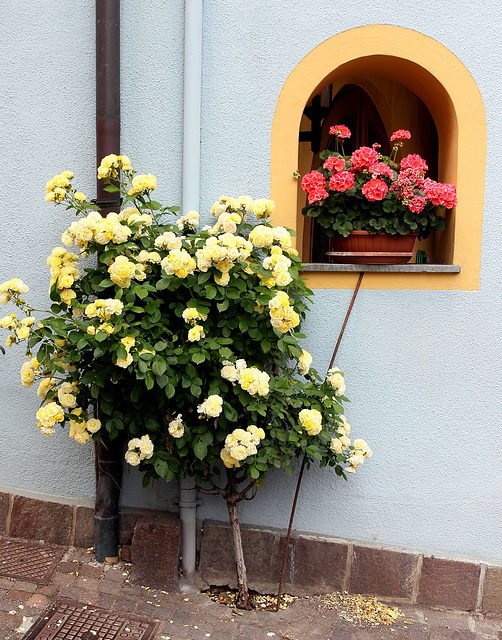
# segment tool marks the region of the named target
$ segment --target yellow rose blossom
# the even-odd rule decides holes
[[[122,288],[129,288],[136,271],[136,265],[125,256],[118,255],[108,269],[111,278],[113,282]]]
[[[120,367],[123,368],[127,368],[133,361],[133,356],[129,353],[126,358],[127,359],[122,359],[118,358],[115,364]]]
[[[338,426],[337,431],[343,435],[348,436],[351,430],[351,426],[350,425],[347,421],[345,415],[342,414],[338,416],[338,421],[342,423]]]
[[[225,447],[220,451],[220,456],[226,468],[239,467],[240,465],[239,461],[232,457],[229,450]]]
[[[180,413],[174,419],[169,422],[168,427],[168,431],[171,436],[175,438],[180,438],[183,436],[185,429],[182,418],[182,414]]]
[[[322,414],[318,410],[314,409],[304,409],[299,413],[299,418],[302,425],[306,430],[309,435],[316,435],[321,432],[322,428]]]
[[[337,367],[334,367],[328,371],[328,375],[326,377],[326,381],[332,386],[335,391],[335,396],[340,396],[344,395],[346,387],[345,384],[343,372]]]
[[[135,338],[130,336],[121,339],[121,343],[126,349],[128,352],[135,344]]]
[[[64,422],[64,413],[62,407],[54,402],[52,402],[42,407],[37,411],[36,416],[42,426],[47,427],[53,427],[56,422]]]
[[[341,454],[343,450],[343,446],[341,442],[338,438],[332,438],[331,440],[330,447],[331,451],[335,454]]]
[[[132,183],[131,189],[129,189],[128,195],[132,196],[136,195],[145,191],[155,190],[157,186],[156,178],[151,174],[146,175],[138,175],[133,178]]]
[[[14,317],[13,319],[11,315],[7,316],[6,316],[1,319],[0,320],[0,327],[7,328],[11,327],[14,322]]]
[[[126,462],[132,466],[137,466],[139,465],[141,460],[140,457],[139,452],[138,454],[135,450],[131,451],[128,450],[125,454],[125,458]]]
[[[197,409],[198,413],[202,414],[208,417],[217,417],[221,414],[223,406],[223,399],[219,395],[215,394],[209,396]]]
[[[205,336],[204,330],[202,326],[200,325],[195,325],[189,330],[188,335],[188,341],[193,342],[198,341]]]
[[[304,349],[302,349],[302,353],[298,361],[300,374],[305,376],[309,371],[313,359],[310,353]]]
[[[99,419],[91,418],[86,423],[86,429],[92,434],[96,433],[101,427],[101,422]]]
[[[239,461],[239,462],[243,460],[247,457],[247,451],[245,446],[241,445],[234,445],[236,446],[232,446],[229,450],[231,456],[235,459]]]
[[[252,229],[249,235],[249,240],[255,247],[260,248],[269,247],[273,244],[274,238],[273,229],[269,227],[262,225],[258,225]]]
[[[342,451],[346,451],[351,444],[351,440],[346,436],[341,436],[339,439],[342,445]]]
[[[37,389],[37,394],[41,399],[45,399],[47,395],[50,390],[56,388],[57,380],[54,378],[44,378],[39,384],[38,391]]]
[[[140,456],[144,459],[150,459],[152,456],[154,451],[154,447],[148,434],[141,437],[139,444]]]

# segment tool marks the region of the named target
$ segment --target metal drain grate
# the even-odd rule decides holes
[[[25,640],[150,640],[153,636],[159,623],[140,617],[125,613],[115,612],[93,606],[80,604],[69,600],[62,599],[51,604],[41,617],[22,639]]]
[[[49,545],[2,538],[0,541],[0,576],[22,580],[39,584],[47,584],[51,576],[64,552],[64,549]]]

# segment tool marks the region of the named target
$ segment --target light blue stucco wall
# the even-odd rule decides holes
[[[335,33],[366,24],[390,24],[414,29],[439,41],[458,57],[474,77],[485,103],[488,128],[488,149],[480,289],[474,292],[436,291],[360,291],[337,360],[346,373],[349,419],[355,436],[367,438],[375,454],[346,484],[330,472],[311,469],[305,475],[295,521],[295,529],[416,549],[501,561],[500,532],[502,528],[501,397],[498,371],[501,348],[501,315],[499,238],[502,233],[497,194],[491,186],[498,185],[502,106],[499,67],[502,51],[498,33],[502,10],[497,2],[482,2],[474,13],[468,1],[397,3],[357,0],[349,4],[300,0],[236,3],[230,0],[206,0],[204,7],[201,214],[223,193],[261,197],[269,194],[269,157],[271,124],[279,92],[289,73],[310,50]],[[8,0],[6,38],[0,44],[2,59],[0,126],[4,133],[3,180],[0,201],[4,225],[0,240],[0,281],[17,275],[30,283],[37,304],[44,305],[47,284],[45,259],[58,240],[65,212],[43,203],[45,180],[64,169],[73,169],[84,192],[94,196],[94,3],[34,2],[24,5]],[[172,0],[122,1],[122,148],[140,171],[156,173],[159,199],[175,204],[181,200],[183,2]],[[36,395],[20,386],[17,371],[23,359],[19,349],[0,357],[3,390],[0,395],[3,463],[0,467],[0,486],[83,500],[93,500],[94,474],[91,448],[80,448],[63,433],[52,439],[41,438],[35,426]],[[352,292],[320,289],[307,321],[305,348],[312,352],[317,370],[325,370]],[[280,527],[287,526],[296,480],[275,472],[254,501],[242,505],[241,521]],[[136,471],[125,475],[124,503],[137,506],[173,508],[175,486],[142,492]],[[224,504],[205,496],[198,516],[226,519]]]

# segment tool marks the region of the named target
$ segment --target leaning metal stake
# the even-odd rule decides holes
[[[280,606],[285,569],[287,561],[289,545],[293,521],[296,508],[297,500],[306,462],[306,455],[304,455],[301,466],[292,507],[288,529],[286,538],[278,590],[277,600],[275,610],[278,611]],[[335,359],[351,312],[358,292],[363,278],[364,272],[360,272],[358,280],[350,303],[337,341],[333,353],[328,369],[328,372],[332,367]]]

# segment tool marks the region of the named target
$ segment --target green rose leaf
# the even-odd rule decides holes
[[[206,457],[207,453],[207,445],[199,439],[194,445],[194,452],[197,458],[201,459],[202,460]]]

